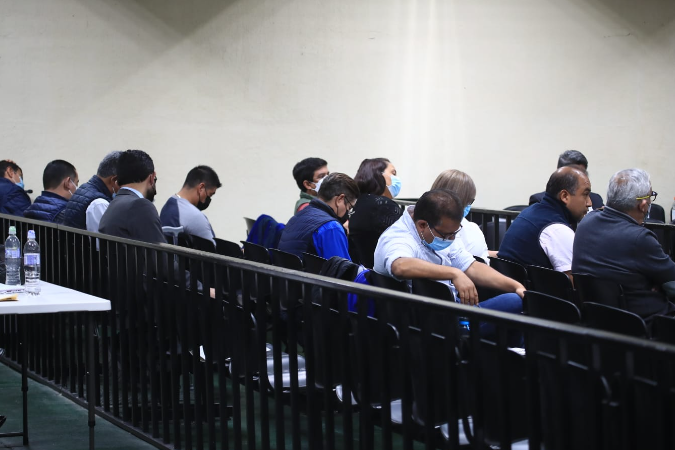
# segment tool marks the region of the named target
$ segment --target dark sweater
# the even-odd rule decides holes
[[[596,277],[613,281],[623,286],[626,299],[626,309],[648,320],[655,314],[668,314],[675,311],[675,306],[668,300],[662,289],[671,289],[675,281],[675,264],[664,251],[653,232],[640,225],[632,218],[626,214],[606,206],[603,210],[591,212],[580,222],[575,235],[572,272],[590,274]]]

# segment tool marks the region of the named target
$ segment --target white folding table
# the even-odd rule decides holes
[[[41,291],[39,296],[31,296],[24,292],[18,294],[18,301],[0,301],[0,314],[4,315],[11,314],[23,315],[30,314],[44,314],[68,312],[88,312],[109,311],[111,308],[110,301],[46,282],[40,281]],[[87,334],[89,342],[89,349],[87,357],[87,363],[88,375],[87,388],[89,423],[89,449],[94,450],[95,402],[95,383],[96,363],[94,359],[94,344],[93,333],[94,327],[93,314],[87,314]],[[17,432],[1,433],[0,437],[6,437],[23,436],[23,444],[28,446],[27,387],[27,365],[26,328],[24,320],[20,316],[20,337],[23,402],[23,432]],[[0,283],[0,292],[13,288]]]

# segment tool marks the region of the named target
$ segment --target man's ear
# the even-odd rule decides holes
[[[314,187],[310,186],[313,184],[316,184],[311,181],[305,180],[303,182],[303,186],[304,186],[306,190],[314,190]]]
[[[559,199],[566,205],[569,203],[571,195],[567,190],[563,189],[559,194]]]

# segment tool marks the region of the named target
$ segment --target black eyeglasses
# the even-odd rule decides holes
[[[345,200],[348,205],[349,203],[349,208],[347,212],[348,218],[349,220],[355,211],[354,210],[354,205],[345,198]]]
[[[636,200],[638,200],[649,199],[651,196],[651,201],[653,202],[656,200],[658,193],[654,191],[652,191],[650,195],[645,196],[641,197],[637,197]]]
[[[460,223],[460,226],[456,231],[449,233],[445,235],[441,234],[435,227],[429,224],[428,225],[432,236],[441,238],[444,241],[453,240],[463,227]],[[434,231],[435,229],[438,234],[438,236],[434,235],[432,228]]]

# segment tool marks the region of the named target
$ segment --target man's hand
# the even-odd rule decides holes
[[[460,299],[463,304],[472,305],[472,306],[478,304],[479,302],[477,291],[473,282],[463,272],[459,271],[459,273],[451,280],[453,284],[457,290]]]

